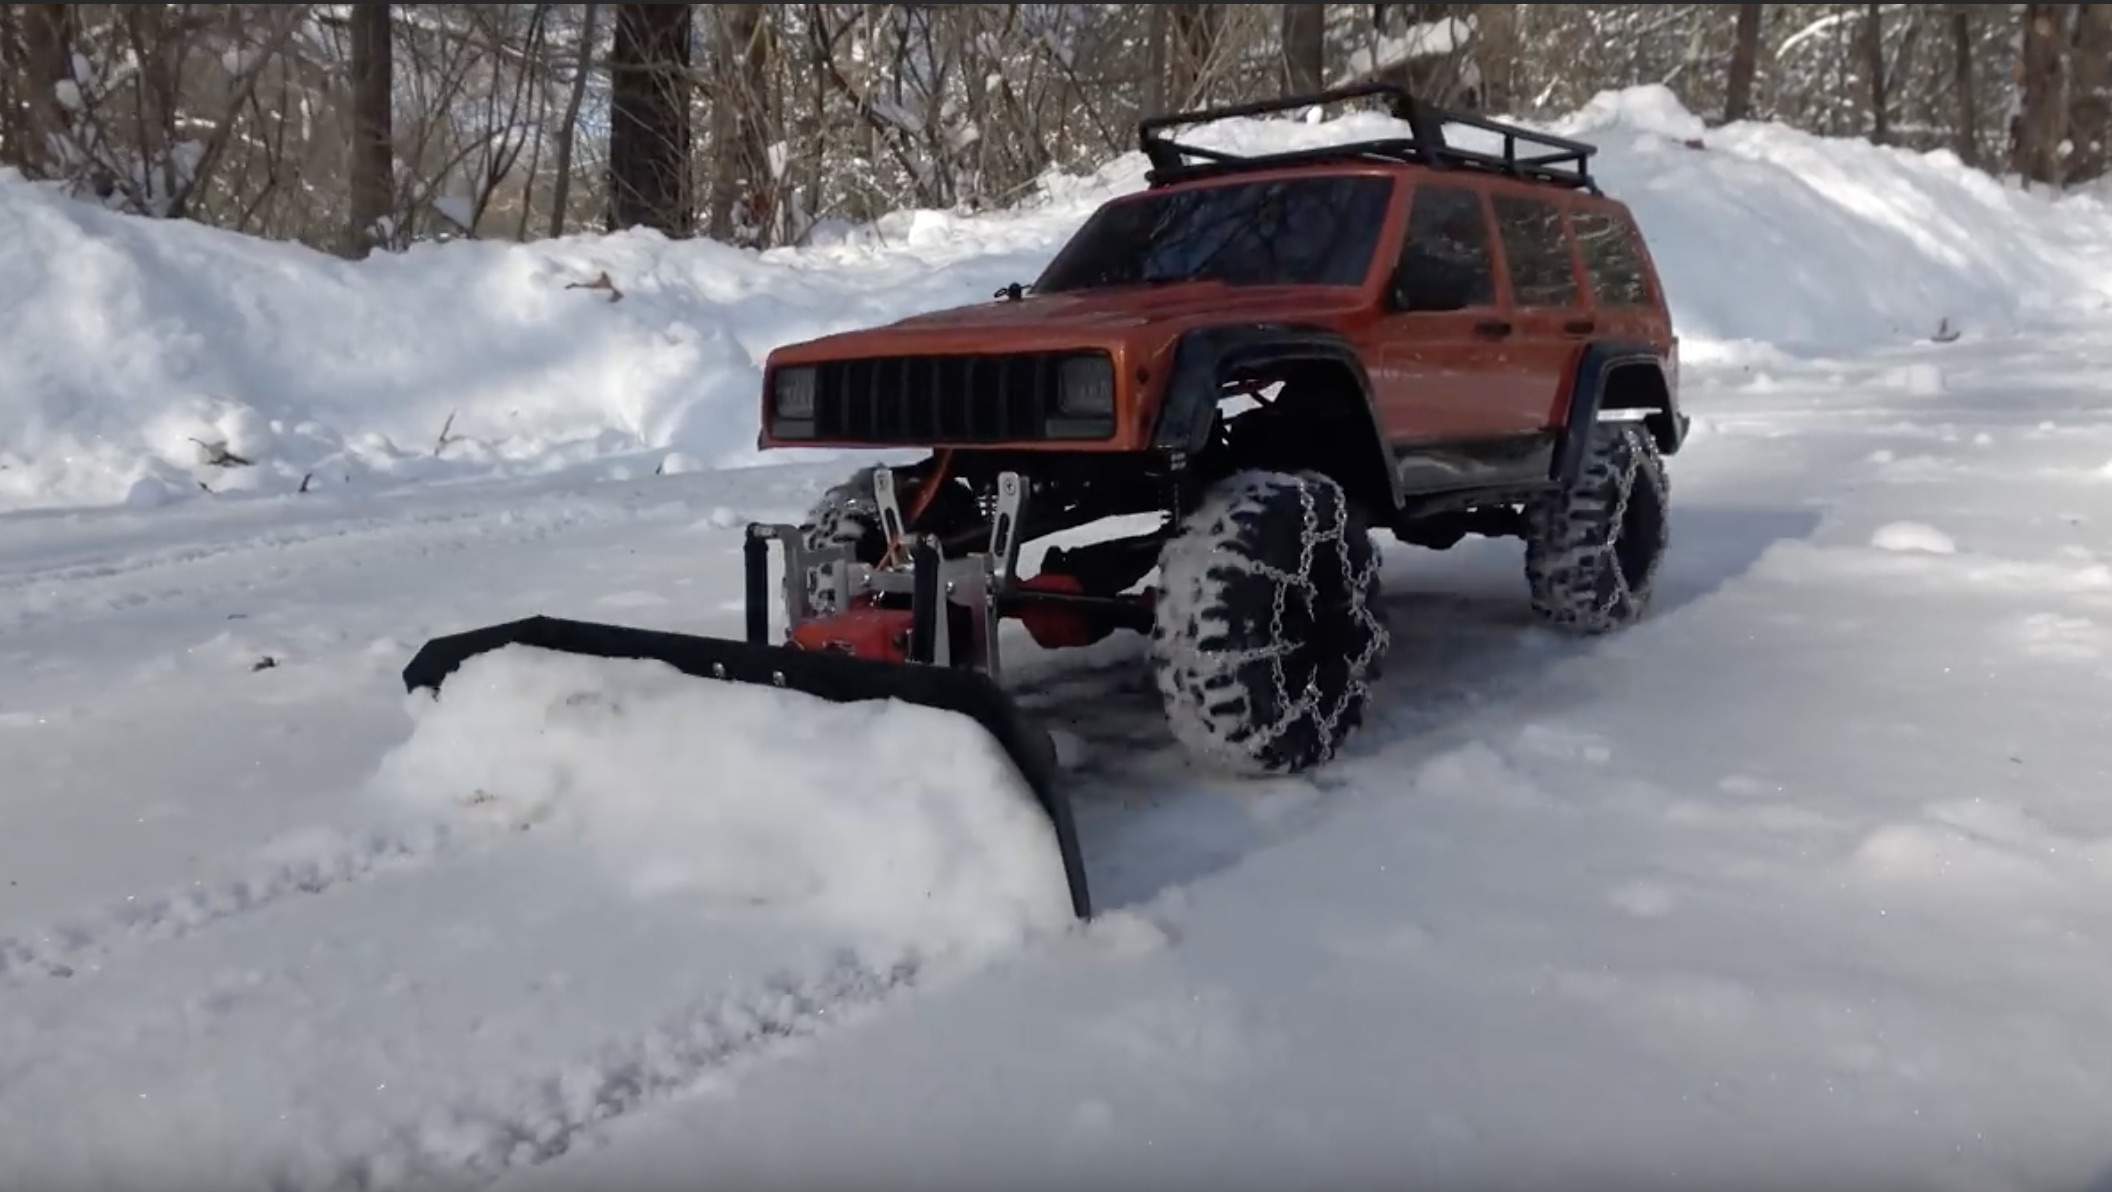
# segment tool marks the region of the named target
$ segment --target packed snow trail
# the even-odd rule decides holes
[[[698,1177],[759,1190],[856,1186],[1226,1188],[1426,1186],[1788,1189],[1857,1186],[2087,1191],[2112,1186],[2112,1002],[2112,806],[2104,798],[2112,757],[2099,710],[2112,667],[2112,395],[2086,378],[2112,366],[2111,327],[2101,339],[1928,347],[1710,390],[1704,436],[1675,472],[1674,538],[1657,615],[1629,635],[1578,644],[1530,627],[1513,543],[1479,543],[1444,556],[1394,549],[1386,573],[1399,635],[1374,730],[1317,780],[1204,791],[1170,776],[1086,800],[1086,845],[1116,911],[1088,932],[1005,962],[985,977],[920,999],[828,1047],[642,1114],[598,1147],[501,1183],[508,1192],[685,1188]],[[1152,804],[1109,840],[1104,799]],[[1080,710],[1135,728],[1104,694]]]
[[[363,791],[324,788],[343,804],[312,828],[275,834],[230,865],[242,822],[217,822],[223,841],[205,879],[60,913],[0,940],[0,983],[8,997],[0,1054],[9,1058],[0,1130],[10,1180],[37,1186],[153,1187],[173,1170],[229,1188],[422,1186],[476,1178],[563,1152],[578,1132],[747,1056],[830,1026],[909,987],[1070,924],[1069,902],[1049,826],[974,726],[919,709],[841,707],[787,693],[702,683],[649,664],[582,660],[515,650],[472,661],[434,706],[413,697],[418,726]],[[249,732],[296,731],[301,718],[271,719],[261,692],[230,701]],[[332,660],[292,659],[252,675],[265,688],[282,672],[320,682]],[[142,682],[143,693],[176,700],[195,674]],[[857,782],[842,782],[837,749],[857,758]],[[162,804],[168,819],[221,809]]]
[[[2092,529],[2112,514],[2112,404],[2086,382],[2112,344],[2021,342],[1934,347],[1699,388],[1710,411],[1675,477],[1675,540],[1657,616],[1631,635],[1577,644],[1530,626],[1514,543],[1387,552],[1397,660],[1373,724],[1340,764],[1304,782],[1198,785],[1154,721],[1133,637],[1027,672],[1025,701],[1069,733],[1085,843],[1107,922],[951,971],[857,932],[784,935],[782,918],[635,888],[648,871],[611,869],[605,840],[520,829],[501,804],[434,819],[358,793],[410,734],[387,642],[539,609],[732,633],[738,539],[728,478],[675,476],[585,494],[486,492],[483,514],[363,540],[329,516],[245,550],[219,510],[162,511],[162,525],[225,548],[156,566],[156,601],[55,603],[35,628],[49,683],[13,672],[0,760],[18,779],[0,857],[9,892],[1,1049],[0,1151],[25,1185],[138,1187],[179,1169],[234,1189],[466,1185],[548,1164],[528,1187],[669,1187],[707,1169],[738,1186],[825,1186],[876,1172],[933,1187],[981,1186],[998,1171],[1158,1185],[1347,1182],[1384,1171],[1523,1186],[1577,1170],[1647,1188],[1700,1178],[1738,1187],[1912,1176],[1929,1187],[2078,1188],[2112,1157],[2098,1130],[2112,1097],[2103,776],[2112,758],[2091,710],[2112,655],[2112,583]],[[743,475],[775,485],[741,510],[775,517],[834,473]],[[136,621],[123,658],[49,648]],[[571,528],[507,538],[520,513],[578,503]],[[260,610],[231,638],[221,609]]]

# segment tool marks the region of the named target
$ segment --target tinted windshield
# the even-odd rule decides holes
[[[1394,185],[1391,178],[1361,175],[1335,175],[1225,184],[1145,195],[1109,204],[1092,217],[1034,284],[1042,293],[1205,279],[1231,285],[1284,284],[1354,286],[1363,282]]]

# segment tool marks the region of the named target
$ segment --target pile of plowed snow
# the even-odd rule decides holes
[[[756,253],[642,233],[586,235],[528,245],[458,242],[357,263],[207,228],[120,217],[0,175],[0,508],[128,502],[146,507],[172,498],[411,480],[520,474],[593,465],[613,475],[753,464],[758,364],[776,344],[931,309],[983,301],[1006,282],[1027,281],[1101,200],[1142,187],[1145,162],[1132,152],[1087,178],[1053,177],[1021,210],[972,218],[908,211],[805,248]],[[1631,201],[1659,256],[1692,363],[1708,363],[1726,343],[1812,351],[1929,337],[1945,320],[1971,334],[2105,304],[2112,264],[2087,249],[2108,217],[2096,199],[2045,202],[1965,168],[1947,153],[1923,155],[1756,124],[1707,131],[1661,87],[1607,94],[1554,128],[1604,146],[1597,166],[1610,192]],[[1197,140],[1254,152],[1403,132],[1383,116],[1354,113],[1332,121],[1235,120],[1198,131]]]
[[[534,833],[582,847],[605,862],[605,874],[643,897],[673,896],[698,906],[778,913],[825,928],[850,928],[861,941],[973,950],[1004,947],[1071,922],[1068,890],[1053,829],[999,746],[968,718],[896,702],[838,704],[787,690],[698,679],[657,662],[600,659],[512,647],[471,659],[446,681],[439,698],[412,696],[415,731],[381,764],[374,789],[424,815]]]

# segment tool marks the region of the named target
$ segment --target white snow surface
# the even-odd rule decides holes
[[[755,362],[770,343],[989,291],[1031,273],[1094,197],[1135,182],[1132,160],[1009,217],[908,215],[815,249],[756,256],[629,235],[517,248],[463,242],[354,266],[189,226],[130,221],[0,183],[0,463],[0,924],[0,1187],[69,1189],[698,1188],[1864,1187],[2102,1192],[2112,1180],[2112,741],[2101,713],[2112,674],[2112,217],[2095,201],[2030,199],[1935,158],[1745,125],[1705,133],[1651,90],[1606,97],[1563,127],[1605,140],[1608,184],[1635,204],[1675,290],[1694,438],[1671,462],[1672,542],[1652,617],[1616,637],[1570,641],[1534,626],[1517,542],[1472,539],[1443,554],[1382,542],[1393,648],[1366,727],[1336,764],[1296,781],[1204,777],[1169,740],[1136,636],[1048,655],[1008,632],[1008,688],[1058,736],[1101,919],[1070,924],[1046,830],[986,743],[941,715],[682,680],[653,665],[494,654],[459,672],[438,701],[403,693],[399,671],[426,638],[539,613],[738,637],[743,522],[796,516],[849,461],[750,467]],[[255,467],[203,468],[183,444],[218,432]],[[1283,121],[1219,134],[1286,144],[1342,127]],[[626,297],[562,289],[607,271]],[[428,456],[448,410],[463,441]]]
[[[1146,162],[1131,152],[1089,177],[1052,176],[1019,211],[976,218],[919,210],[822,237],[819,245],[757,254],[706,242],[672,243],[649,231],[538,242],[432,244],[358,263],[194,225],[148,223],[72,202],[0,174],[0,509],[171,501],[429,481],[579,472],[605,478],[754,463],[760,361],[778,344],[939,308],[988,301],[999,286],[1029,281],[1100,201],[1141,188]],[[1963,167],[1949,154],[1920,155],[1748,123],[1708,132],[1702,151],[1684,147],[1703,130],[1662,87],[1609,93],[1551,129],[1602,145],[1593,168],[1636,212],[1665,274],[1689,361],[1911,341],[1948,325],[1982,335],[2112,310],[2112,260],[2090,234],[2104,207],[2091,197],[2051,206]],[[1251,152],[1405,133],[1378,114],[1350,113],[1332,121],[1228,120],[1194,132],[1197,141]],[[214,465],[226,450],[252,466]]]

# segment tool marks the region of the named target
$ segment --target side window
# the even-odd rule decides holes
[[[1454,311],[1495,302],[1494,272],[1488,227],[1480,193],[1466,188],[1425,184],[1418,185],[1413,195],[1407,231],[1396,282],[1396,300],[1401,310],[1412,312]]]
[[[1579,296],[1561,209],[1548,201],[1514,196],[1496,196],[1493,203],[1498,229],[1506,254],[1515,304],[1520,307],[1570,307],[1578,304]]]
[[[1605,307],[1645,307],[1652,304],[1649,283],[1632,224],[1603,210],[1580,208],[1572,212],[1572,228],[1582,256],[1596,303]]]

